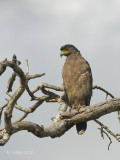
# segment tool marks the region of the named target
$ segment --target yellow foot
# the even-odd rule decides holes
[[[85,105],[79,105],[78,108],[79,109],[83,107],[85,107]]]
[[[69,112],[71,112],[73,108],[69,108]]]
[[[69,112],[70,112],[74,109],[79,109],[78,110],[83,107],[85,107],[85,105],[80,105],[76,108],[74,108],[74,106],[71,107],[73,108],[69,108]]]

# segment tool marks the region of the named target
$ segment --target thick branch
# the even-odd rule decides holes
[[[13,83],[15,79],[16,76],[19,76],[20,80],[20,86],[12,96],[10,96],[10,100],[8,101],[7,106],[6,105],[0,108],[0,117],[2,114],[3,108],[5,108],[6,106],[6,110],[4,113],[5,129],[2,129],[0,133],[0,145],[4,145],[9,139],[11,135],[19,131],[23,130],[27,130],[27,131],[32,133],[36,136],[41,138],[50,136],[52,138],[59,137],[61,136],[68,130],[77,123],[87,121],[94,120],[100,125],[101,125],[101,134],[105,133],[108,137],[110,139],[109,135],[105,132],[106,131],[114,137],[119,141],[119,134],[115,134],[112,132],[105,126],[100,122],[96,120],[94,119],[96,119],[104,115],[111,113],[111,112],[120,111],[120,99],[115,99],[113,95],[99,86],[94,86],[93,89],[99,89],[103,91],[114,99],[108,100],[104,102],[95,105],[83,107],[78,110],[76,109],[72,109],[71,112],[69,111],[66,112],[67,108],[67,106],[64,93],[60,96],[53,92],[45,89],[47,88],[52,89],[56,91],[63,91],[63,88],[43,83],[39,86],[32,92],[29,87],[28,85],[28,81],[35,78],[40,77],[44,75],[44,73],[42,74],[29,75],[29,67],[28,60],[26,60],[26,74],[24,74],[24,73],[19,66],[20,62],[18,61],[16,56],[14,55],[12,61],[7,61],[7,59],[1,62],[0,65],[0,75],[5,71],[8,66],[12,68],[14,72],[11,78],[9,79],[8,84],[8,92],[12,90]],[[44,101],[49,102],[58,102],[60,105],[60,107],[57,114],[55,118],[53,118],[53,124],[45,128],[44,127],[34,123],[26,121],[22,121],[28,114],[34,111],[37,107],[41,105]],[[23,108],[17,105],[17,101],[23,93],[26,89],[32,100],[38,100],[33,106],[28,108],[28,109]],[[16,121],[11,124],[12,110],[13,112],[14,107],[24,112],[24,115]],[[35,97],[34,94],[35,92],[39,91],[39,90],[45,95],[41,97]],[[104,128],[105,131],[103,131]]]
[[[36,136],[41,138],[43,137],[47,137],[49,136],[53,138],[61,136],[69,129],[75,124],[80,122],[87,121],[94,119],[96,119],[102,116],[112,112],[116,111],[120,109],[120,99],[113,99],[91,106],[89,106],[81,108],[80,109],[79,111],[75,110],[72,110],[72,112],[66,112],[62,113],[61,118],[63,119],[60,119],[56,122],[55,122],[50,126],[46,128],[42,127],[44,126],[40,126],[37,124],[33,124],[35,123],[25,121],[14,123],[13,126],[14,127],[13,130],[12,134],[13,134],[17,132],[22,130],[26,130],[32,133]]]
[[[60,118],[60,117],[62,113],[67,111],[68,104],[67,106],[65,99],[65,94],[63,91],[63,93],[58,100],[58,102],[60,105],[59,110],[58,108],[58,112],[55,118],[54,116],[52,119],[55,123],[56,122],[61,119]]]
[[[16,74],[15,72],[14,72],[8,81],[7,88],[8,88],[7,92],[11,92],[12,91],[12,87],[17,75]]]
[[[79,109],[80,110],[75,110],[75,109],[70,112],[72,113],[68,112],[62,113],[61,118],[62,119],[66,119],[66,121],[70,121],[76,123],[80,122],[87,121],[100,118],[102,116],[108,114],[112,112],[119,111],[120,109],[120,99],[113,98],[115,99],[108,100],[104,102],[102,102],[98,104],[91,106],[84,107]]]
[[[35,124],[31,122],[24,121],[15,123],[14,125],[13,123],[14,128],[14,132],[12,133],[15,133],[22,130],[27,130],[27,131],[32,133],[36,136],[40,138],[46,137],[50,137],[53,138],[62,136],[67,130],[71,128],[74,124],[68,122],[67,124],[64,120],[62,120],[57,122],[56,122],[49,126],[50,127],[45,128],[42,126],[37,125],[39,124]]]
[[[8,68],[8,66],[12,68],[17,75],[19,76],[20,80],[20,85],[19,87],[11,98],[6,108],[6,110],[4,114],[5,116],[4,115],[5,127],[6,131],[9,133],[11,132],[12,128],[11,122],[12,114],[13,109],[17,101],[20,97],[24,91],[26,87],[27,82],[26,77],[24,73],[19,67],[19,66],[14,63],[10,61],[6,61],[8,60],[1,62],[0,64],[1,68],[3,67],[2,66],[6,68],[7,66]],[[2,73],[1,71],[0,71],[2,75],[3,71],[2,69]]]
[[[5,145],[8,141],[10,137],[10,134],[7,133],[5,129],[0,133],[0,146],[1,146]]]

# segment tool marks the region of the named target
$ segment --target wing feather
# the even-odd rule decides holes
[[[76,108],[80,105],[89,105],[92,93],[92,76],[90,67],[88,63],[81,55],[77,53],[78,54],[72,54],[67,57],[65,64],[64,64],[62,73],[63,79],[63,84],[65,92],[68,98],[68,103],[70,107]]]

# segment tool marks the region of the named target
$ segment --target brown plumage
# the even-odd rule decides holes
[[[77,108],[90,105],[90,101],[92,93],[92,76],[90,67],[88,63],[82,56],[77,48],[72,45],[66,45],[61,47],[61,56],[63,55],[67,56],[65,63],[63,67],[62,73],[63,81],[63,85],[66,96],[67,102],[69,106],[70,107],[74,109],[78,109]],[[76,126],[78,134],[83,134],[85,131],[87,127],[87,123],[86,122],[82,122],[76,125]]]

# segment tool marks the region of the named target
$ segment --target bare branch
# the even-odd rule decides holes
[[[29,73],[29,68],[28,59],[26,59],[26,75],[30,74]]]
[[[25,112],[24,115],[17,120],[13,122],[13,124],[17,122],[19,122],[23,120],[27,117],[29,113]]]
[[[71,113],[69,112],[62,113],[61,118],[62,119],[66,119],[66,121],[72,121],[76,123],[87,121],[94,119],[97,119],[104,115],[108,114],[112,112],[119,111],[120,109],[120,99],[118,98],[119,99],[113,98],[115,99],[111,99],[104,102],[99,103],[95,105],[83,107],[78,110],[74,109],[71,110]]]
[[[0,123],[1,121],[2,113],[4,108],[6,107],[8,103],[7,103],[1,107],[0,110]]]
[[[16,79],[17,74],[14,72],[10,78],[9,78],[7,86],[8,89],[7,92],[11,92],[12,90],[13,84]],[[16,55],[14,53],[13,57],[12,62],[17,65],[20,65],[21,63],[22,62],[18,61]]]
[[[71,128],[74,124],[68,123],[63,122],[65,121],[60,121],[59,123],[59,121],[54,123],[50,126],[46,128],[42,127],[44,126],[40,126],[37,124],[33,124],[35,123],[24,121],[20,121],[22,122],[18,122],[13,125],[14,127],[14,133],[15,133],[22,130],[28,130],[28,132],[31,132],[36,136],[40,138],[47,137],[51,136],[50,137],[52,138],[59,137],[63,135],[67,130]]]
[[[108,145],[108,151],[110,148],[111,143],[112,145],[112,140],[108,134],[108,133],[103,130],[103,128],[97,128],[101,131],[101,135],[104,140],[103,133],[108,137],[108,138],[110,142]]]
[[[30,132],[31,132],[38,137],[42,138],[43,137],[47,137],[49,136],[53,138],[61,136],[69,129],[75,124],[80,122],[87,121],[98,118],[104,115],[120,109],[120,99],[113,99],[91,106],[84,107],[77,111],[78,110],[72,110],[72,112],[62,112],[62,114],[60,118],[62,117],[62,120],[60,119],[52,124],[52,125],[46,128],[42,127],[41,127],[37,124],[35,124],[31,122],[24,121],[18,122],[13,124],[13,129],[11,135],[19,131],[23,130],[27,130]],[[119,134],[116,134],[116,136],[119,136]]]
[[[14,72],[8,81],[7,88],[8,88],[7,92],[11,92],[12,91],[12,87],[14,82],[16,78],[16,73]]]
[[[104,134],[109,138],[110,142],[108,146],[108,150],[112,141],[109,135],[113,136],[119,143],[120,139],[120,134],[116,134],[109,130],[107,126],[104,125],[96,119],[104,115],[108,114],[112,112],[119,111],[120,113],[120,99],[116,99],[113,95],[104,89],[98,86],[94,86],[93,89],[99,89],[106,93],[106,95],[112,97],[113,99],[105,101],[95,105],[83,107],[77,110],[78,109],[72,109],[71,111],[67,111],[67,106],[65,94],[63,88],[52,85],[45,83],[43,83],[39,86],[33,91],[31,91],[28,85],[29,80],[40,77],[44,75],[44,73],[41,74],[29,75],[29,67],[28,60],[26,60],[26,74],[24,74],[24,73],[20,67],[19,68],[20,61],[18,61],[16,55],[14,55],[12,61],[7,61],[7,59],[1,62],[0,65],[0,75],[2,75],[5,71],[7,66],[12,68],[14,72],[8,82],[8,92],[12,91],[12,87],[15,80],[16,76],[18,76],[20,81],[20,86],[12,96],[8,93],[6,93],[10,96],[10,100],[7,100],[8,103],[1,107],[0,110],[0,119],[4,108],[6,107],[6,111],[4,112],[4,116],[5,128],[0,130],[0,145],[4,145],[9,139],[11,135],[15,133],[23,130],[27,130],[27,131],[32,133],[36,136],[40,138],[45,137],[49,137],[53,138],[62,136],[63,134],[76,124],[81,122],[93,120],[101,126],[100,131],[101,131],[101,135],[104,139]],[[26,121],[22,121],[28,116],[28,114],[33,112],[44,102],[58,102],[60,105],[58,112],[56,116],[57,117],[52,118],[53,122],[54,123],[45,128],[41,125]],[[28,108],[28,107],[24,108],[18,105],[17,101],[21,96],[25,90],[26,89],[32,100],[37,100],[34,105]],[[15,122],[11,123],[12,114],[14,107],[24,113],[23,116],[16,120]],[[33,95],[38,91],[41,91],[44,95],[41,97],[37,97]],[[63,92],[61,96],[53,92],[51,89],[57,91],[61,91]]]
[[[111,136],[113,136],[119,143],[120,141],[120,134],[116,133],[118,134],[113,133],[107,126],[103,125],[100,121],[96,120],[93,120],[101,126],[102,133],[104,128]]]
[[[44,94],[49,96],[51,99],[54,98],[59,98],[59,95],[56,94],[50,91],[46,90],[44,85],[42,83],[39,87],[39,91],[40,89]]]
[[[56,116],[57,117],[54,117],[52,118],[53,122],[58,122],[56,121],[60,120],[60,117],[63,112],[66,112],[68,106],[67,105],[65,99],[65,94],[63,91],[63,93],[58,100],[58,102],[60,105],[58,112]]]
[[[118,117],[120,123],[120,111],[118,111]]]
[[[29,75],[26,76],[28,80],[38,78],[45,75],[45,73],[41,73],[41,74]]]
[[[108,95],[112,98],[115,98],[112,94],[103,88],[99,86],[95,85],[94,87],[93,85],[93,89],[98,89],[106,93],[107,97]]]
[[[58,91],[63,91],[65,90],[61,87],[59,87],[45,83],[40,84],[42,85],[46,88],[52,89]]]
[[[49,102],[58,102],[58,98],[61,97],[55,93],[54,93],[51,91],[46,90],[45,88],[49,88],[57,90],[60,90],[62,88],[51,85],[45,84],[42,83],[41,85],[37,87],[34,91],[31,92],[28,86],[26,87],[28,88],[26,88],[28,92],[31,97],[31,100],[43,100],[44,98],[44,101]],[[39,97],[35,97],[34,94],[35,93],[38,91],[41,90],[43,94],[47,95],[48,96]]]
[[[28,80],[40,77],[45,75],[45,73],[32,75],[29,75],[29,66],[28,59],[26,59],[26,76]]]
[[[29,88],[28,84],[26,87],[26,90],[31,98],[31,100],[35,100],[36,97],[34,95]]]
[[[24,91],[26,87],[27,82],[26,77],[24,73],[19,67],[19,66],[14,63],[14,60],[13,62],[9,61],[8,62],[7,60],[2,62],[1,61],[0,66],[3,66],[8,67],[8,66],[12,68],[17,75],[19,76],[20,80],[20,85],[19,87],[11,98],[7,106],[6,110],[4,114],[5,128],[8,133],[10,133],[12,129],[11,119],[12,115],[12,112],[15,104],[20,97]],[[3,74],[3,71],[2,72]]]
[[[111,98],[115,98],[112,94],[103,88],[99,86],[95,85],[94,87],[93,85],[93,89],[99,89],[104,92],[106,93],[106,101],[108,96],[108,94]],[[120,111],[118,111],[118,117],[120,123]]]
[[[44,101],[45,100],[40,100],[35,103],[35,104],[28,108],[24,108],[20,106],[17,104],[15,104],[15,108],[23,112],[25,112],[25,113],[21,118],[14,122],[12,123],[15,123],[22,120],[27,117],[28,114],[34,112]],[[12,97],[8,92],[7,94],[11,97]],[[7,102],[9,102],[9,101],[10,100],[6,99]],[[7,105],[9,103],[5,104]],[[3,107],[4,107],[4,106],[3,105]]]
[[[6,132],[5,128],[2,132],[1,134],[0,132],[0,146],[1,146],[5,145],[8,141],[10,137],[10,135]]]
[[[30,132],[31,132],[38,137],[42,138],[43,137],[47,137],[49,136],[53,138],[61,136],[69,129],[75,124],[81,122],[86,121],[90,121],[88,120],[99,118],[99,117],[111,112],[116,111],[118,108],[119,110],[120,100],[120,99],[112,99],[105,102],[103,102],[93,106],[88,106],[84,108],[81,108],[79,111],[75,110],[70,113],[69,111],[64,113],[63,111],[62,116],[64,115],[64,119],[60,119],[52,124],[52,125],[46,128],[42,127],[41,127],[37,124],[35,124],[31,122],[23,121],[15,123],[13,125],[14,128],[12,134],[17,132],[21,130],[27,130]],[[118,136],[119,136],[119,134],[115,134]],[[67,112],[67,117],[66,115]]]
[[[0,63],[0,75],[2,75],[6,69],[6,65],[4,63],[8,60],[6,59]]]

